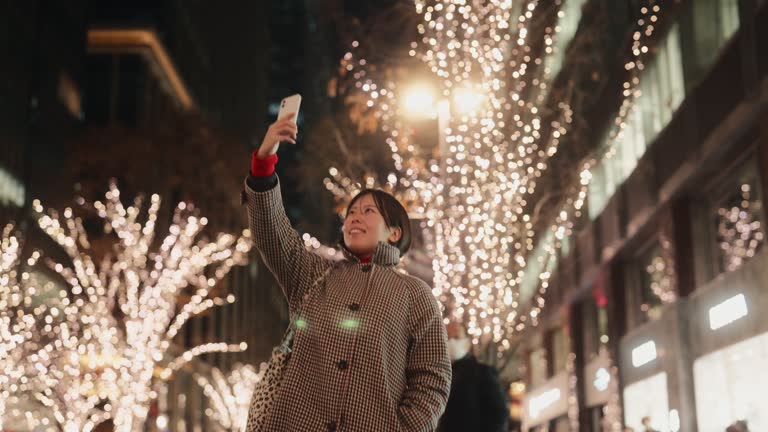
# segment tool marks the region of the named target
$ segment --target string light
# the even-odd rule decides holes
[[[15,226],[10,224],[3,229],[0,241],[0,354],[0,415],[0,429],[4,428],[3,423],[6,417],[6,408],[16,395],[27,388],[26,376],[27,370],[24,360],[31,351],[35,336],[34,331],[40,324],[52,320],[46,308],[33,306],[33,300],[38,291],[32,285],[29,273],[21,271],[22,259],[21,254],[23,247],[21,240],[14,232]],[[31,266],[35,264],[40,255],[34,254],[26,263]]]
[[[3,233],[3,256],[0,280],[0,314],[3,324],[0,330],[6,355],[2,355],[2,372],[0,380],[3,384],[0,407],[4,408],[7,400],[17,407],[22,400],[19,395],[28,394],[45,408],[26,415],[25,420],[30,427],[44,426],[50,423],[47,413],[63,431],[87,431],[110,417],[109,406],[100,407],[108,392],[115,391],[108,380],[103,380],[100,373],[106,361],[105,356],[113,352],[110,348],[117,345],[109,317],[101,314],[105,311],[81,301],[71,301],[66,291],[58,289],[52,282],[45,282],[40,272],[22,271],[18,238],[9,234],[12,229],[9,225]],[[29,268],[35,266],[42,254],[34,251],[25,264]],[[22,415],[15,407],[8,418],[17,419]],[[20,285],[14,276],[21,273]]]
[[[246,229],[240,236],[220,233],[213,242],[199,237],[207,222],[190,204],[180,203],[175,209],[172,223],[158,249],[154,247],[155,230],[160,202],[159,196],[153,195],[147,210],[143,211],[143,198],[136,198],[132,206],[124,207],[120,199],[120,191],[112,183],[103,203],[97,201],[90,207],[104,222],[105,233],[114,235],[116,241],[108,254],[97,260],[80,218],[69,207],[61,214],[52,210],[44,214],[42,204],[36,199],[33,203],[40,228],[66,252],[72,264],[67,267],[48,259],[48,264],[67,286],[58,295],[60,306],[50,308],[50,315],[59,317],[59,321],[47,318],[44,326],[38,325],[39,340],[48,341],[22,362],[36,387],[31,389],[43,404],[51,409],[54,417],[64,430],[87,430],[107,418],[112,418],[118,431],[142,430],[154,392],[152,386],[155,369],[176,370],[196,356],[211,352],[237,352],[248,348],[244,343],[233,345],[214,343],[193,348],[165,365],[173,337],[188,319],[212,307],[234,302],[234,297],[209,298],[210,292],[234,265],[243,264],[251,247],[250,234]],[[189,286],[195,293],[177,314],[177,297]]]
[[[610,432],[621,432],[624,430],[623,425],[623,414],[621,400],[621,393],[619,385],[619,375],[618,368],[615,364],[614,360],[607,353],[610,375],[611,376],[608,387],[608,400],[606,404],[603,408],[603,430]]]
[[[649,287],[654,295],[664,304],[674,303],[677,299],[676,288],[676,273],[674,267],[674,258],[672,248],[672,243],[665,234],[661,234],[659,240],[660,246],[652,255],[646,265],[645,269],[648,279]],[[643,305],[644,308],[648,308],[648,305]]]
[[[591,156],[581,163],[580,179],[579,184],[571,189],[561,206],[554,223],[550,226],[549,231],[555,234],[555,238],[548,238],[543,245],[544,250],[549,251],[550,259],[557,260],[556,254],[562,246],[562,239],[571,234],[573,230],[575,220],[581,217],[589,186],[593,178],[591,169],[596,166],[601,158],[608,157],[616,153],[616,147],[624,137],[627,120],[632,114],[636,105],[635,100],[642,95],[639,90],[641,73],[644,69],[644,60],[648,53],[648,40],[653,36],[655,28],[651,23],[656,22],[661,12],[661,7],[650,0],[651,6],[641,8],[641,17],[637,23],[637,29],[633,35],[633,44],[631,48],[632,59],[625,64],[625,69],[629,72],[629,76],[623,85],[623,101],[613,122],[615,126],[610,133],[607,146],[600,153]],[[549,275],[542,272],[541,278],[542,282],[533,301],[533,305],[527,315],[510,316],[511,320],[508,328],[517,331],[522,331],[526,326],[529,317],[534,326],[537,322],[536,318],[544,307]]]
[[[396,170],[384,179],[366,173],[360,182],[333,166],[324,183],[339,201],[347,201],[363,187],[383,187],[407,205],[410,213],[424,217],[429,252],[433,254],[434,293],[454,319],[465,320],[474,341],[487,334],[497,343],[513,332],[523,331],[528,325],[536,325],[545,304],[545,296],[561,245],[572,235],[575,220],[581,217],[594,167],[601,155],[593,156],[580,164],[580,182],[568,190],[553,224],[543,233],[535,232],[531,200],[539,181],[573,123],[573,90],[568,88],[551,109],[548,104],[552,71],[545,59],[557,54],[559,25],[547,25],[555,14],[559,20],[565,17],[561,1],[524,3],[519,15],[513,16],[513,2],[500,0],[480,4],[445,0],[415,0],[415,8],[422,20],[418,25],[419,40],[412,42],[409,55],[422,61],[438,80],[432,105],[438,107],[424,114],[439,118],[441,142],[438,151],[427,152],[415,145],[406,119],[413,115],[398,109],[398,99],[415,95],[399,88],[393,80],[379,73],[363,56],[359,42],[341,60],[342,76],[353,81],[350,100],[381,122]],[[640,74],[660,8],[652,3],[642,9],[626,66],[630,78],[624,83],[624,98],[610,136],[607,154],[623,136],[623,130],[639,92]],[[525,274],[540,267],[533,299],[520,297]],[[545,252],[533,266],[530,262],[536,241]],[[429,100],[422,85],[418,101]],[[441,111],[441,98],[448,101],[449,109]]]
[[[752,187],[749,183],[745,183],[740,186],[738,199],[732,205],[718,208],[716,217],[717,227],[717,240],[721,254],[722,267],[726,271],[733,271],[741,267],[743,263],[755,255],[764,242],[764,234],[759,216],[762,203],[752,197]]]
[[[481,106],[473,114],[459,113],[451,117],[445,138],[448,151],[444,156],[446,171],[440,174],[444,184],[443,203],[437,200],[438,210],[433,216],[436,228],[435,259],[433,265],[435,291],[456,319],[464,319],[476,341],[482,334],[490,334],[497,343],[503,339],[510,325],[518,316],[520,286],[526,269],[526,257],[533,248],[533,221],[527,212],[536,181],[547,167],[546,160],[555,154],[560,140],[567,132],[572,113],[568,102],[560,102],[557,118],[546,127],[552,131],[547,134],[541,116],[550,71],[543,67],[538,74],[528,73],[532,66],[542,64],[542,59],[533,54],[528,43],[533,34],[529,24],[552,13],[550,4],[541,5],[536,1],[528,2],[517,21],[517,39],[512,42],[510,30],[512,2],[492,2],[482,5],[416,1],[416,9],[424,20],[419,26],[422,50],[421,58],[442,81],[445,93],[460,91],[469,83],[476,83],[477,94],[484,94]],[[542,35],[545,46],[552,46],[558,28],[547,27]],[[545,272],[539,276],[545,287],[550,274]],[[529,86],[538,86],[538,92],[524,92]],[[539,310],[533,310],[530,315],[535,319]],[[525,101],[524,96],[532,94],[532,99]]]
[[[210,403],[210,408],[206,409],[206,414],[226,430],[238,431],[243,430],[246,424],[251,397],[257,383],[261,380],[265,367],[263,367],[258,373],[252,365],[244,365],[237,363],[226,377],[220,369],[214,368],[211,373],[211,379],[201,375],[196,375],[196,380],[203,390]]]
[[[570,430],[575,431],[579,430],[579,412],[578,389],[578,381],[576,367],[576,353],[569,353],[566,360],[566,371],[568,383],[567,406],[567,414],[570,425]]]

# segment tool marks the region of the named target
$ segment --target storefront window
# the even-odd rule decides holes
[[[669,431],[668,424],[668,403],[667,374],[662,372],[627,386],[624,390],[624,416],[626,425],[640,431],[644,430],[641,423],[644,417],[650,417],[652,428],[659,431]]]
[[[704,356],[694,361],[695,395],[699,432],[721,432],[729,425],[739,420],[746,421],[750,431],[768,431],[768,413],[763,395],[768,384],[768,374],[765,367],[765,360],[768,356],[768,332]]]
[[[764,243],[763,207],[756,174],[754,168],[739,176],[736,182],[731,184],[724,197],[712,206],[711,211],[716,238],[717,252],[717,264],[720,273],[733,271],[739,268],[759,251]]]

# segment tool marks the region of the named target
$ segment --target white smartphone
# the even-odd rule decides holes
[[[280,108],[278,115],[278,120],[282,118],[290,113],[295,113],[295,116],[293,118],[293,122],[296,123],[299,115],[299,111],[302,98],[300,94],[295,94],[285,98],[281,101]]]

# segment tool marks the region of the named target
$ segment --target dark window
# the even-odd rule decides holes
[[[86,60],[86,67],[85,91],[83,102],[84,118],[88,123],[96,125],[104,125],[110,122],[111,115],[112,79],[114,62],[113,55],[89,55]]]
[[[130,56],[120,56],[119,69],[118,89],[116,107],[117,112],[115,117],[124,125],[130,127],[136,127],[139,125],[140,113],[143,107],[144,97],[146,93],[146,66],[142,58],[134,55]]]
[[[140,56],[131,54],[97,54],[88,56],[86,62],[86,81],[83,105],[85,121],[93,125],[104,125],[114,122],[133,128],[141,125],[143,115],[146,110],[147,94],[151,87],[147,84],[148,76],[148,71],[146,63]]]

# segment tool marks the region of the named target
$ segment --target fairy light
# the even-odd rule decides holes
[[[330,259],[336,261],[344,260],[343,252],[338,248],[332,248],[324,245],[316,238],[305,232],[302,236],[303,241],[306,249],[319,255],[327,259]]]
[[[24,306],[31,303],[31,297],[36,291],[28,285],[28,278],[21,277],[21,285],[18,277],[20,272],[22,243],[14,233],[15,226],[10,224],[3,229],[0,241],[0,353],[0,420],[0,429],[2,429],[7,405],[10,397],[22,387],[21,379],[26,375],[22,361],[26,353],[25,346],[32,337],[32,331],[42,317],[35,313],[29,313]]]
[[[578,380],[576,372],[576,354],[571,352],[568,355],[566,363],[566,372],[568,381],[567,410],[567,414],[570,425],[570,430],[574,431],[579,429],[579,412],[578,389]]]
[[[535,19],[535,13],[550,14],[554,9],[548,4],[540,8],[538,0],[528,3],[519,17],[512,17],[512,2],[494,2],[483,6],[443,1],[431,2],[416,1],[414,6],[423,19],[418,28],[421,39],[411,44],[410,56],[421,58],[440,80],[440,94],[452,102],[447,123],[441,124],[443,140],[439,154],[441,162],[419,153],[411,143],[408,128],[400,119],[409,115],[394,108],[413,104],[399,104],[394,96],[413,97],[414,91],[395,91],[393,83],[387,82],[388,96],[387,100],[355,96],[353,102],[377,111],[384,131],[392,133],[388,140],[397,170],[386,179],[390,188],[404,187],[411,195],[404,198],[393,191],[400,200],[418,208],[410,212],[426,216],[431,241],[428,249],[436,255],[433,263],[435,295],[457,316],[468,316],[470,335],[492,333],[497,342],[503,337],[506,320],[517,315],[517,292],[528,251],[532,250],[533,226],[525,211],[528,196],[534,192],[536,178],[546,169],[545,159],[555,154],[559,140],[565,135],[572,116],[568,102],[560,102],[560,116],[547,126],[552,132],[544,135],[545,125],[540,117],[549,78],[549,69],[534,75],[525,71],[542,64],[542,59],[532,54],[526,42],[532,37],[528,27]],[[359,57],[360,45],[353,42],[353,49],[343,57],[341,71],[356,80],[354,87],[364,95],[373,90],[375,77],[364,66],[369,63]],[[338,199],[348,199],[363,186],[332,167],[325,185]],[[545,54],[552,53],[558,27],[547,27],[544,32]],[[526,86],[538,86],[537,96],[531,101],[522,101]],[[368,187],[381,182],[365,177],[362,183]],[[504,131],[511,127],[521,132],[506,136]],[[515,30],[519,38],[513,42],[510,30]],[[426,101],[429,97],[423,96],[416,101]]]
[[[239,363],[235,365],[227,376],[219,368],[214,368],[211,373],[211,378],[200,375],[195,376],[197,382],[203,389],[205,395],[210,402],[210,407],[205,413],[220,425],[223,429],[237,431],[245,429],[251,397],[256,385],[261,379],[263,375],[263,369],[258,373],[252,365],[243,365]]]
[[[209,353],[218,352],[242,352],[247,349],[247,345],[244,341],[239,344],[211,343],[198,346],[186,351],[177,357],[166,366],[159,376],[164,379],[169,379],[172,375],[173,372],[177,371],[186,364],[190,362],[196,357]]]
[[[101,310],[83,302],[71,302],[65,290],[57,291],[51,283],[45,283],[34,273],[22,270],[20,239],[11,234],[13,228],[9,225],[3,232],[0,269],[0,342],[4,354],[0,360],[0,418],[4,419],[7,401],[17,406],[21,400],[19,395],[31,395],[46,408],[29,414],[25,420],[33,429],[50,421],[41,415],[49,414],[63,431],[87,431],[110,417],[109,406],[100,407],[108,392],[114,390],[100,375],[99,371],[103,364],[101,356],[111,352],[109,348],[115,343],[114,334],[105,324],[111,324]],[[24,264],[31,269],[42,256],[34,251]],[[42,304],[38,304],[40,296],[57,293]],[[18,409],[13,409],[8,417],[14,419],[21,417]]]
[[[431,214],[435,227],[435,258],[433,262],[435,292],[456,318],[463,317],[468,321],[468,332],[476,339],[483,334],[492,334],[496,342],[501,339],[504,319],[501,314],[514,306],[516,281],[510,270],[515,238],[521,238],[520,226],[510,220],[523,214],[517,198],[524,165],[502,131],[505,125],[505,111],[510,109],[508,82],[504,77],[509,68],[511,2],[494,2],[484,5],[416,1],[416,10],[424,18],[418,29],[420,34],[421,59],[440,78],[444,94],[453,94],[454,102],[453,113],[444,130],[446,153],[442,155],[445,172],[440,173],[444,189],[440,200],[436,200],[437,211]],[[467,97],[462,96],[468,87],[476,94],[482,94],[483,98],[472,103],[472,109],[464,109]],[[535,5],[531,3],[525,12],[530,19]],[[527,35],[524,31],[518,33],[523,40]]]
[[[427,248],[433,255],[433,292],[454,318],[464,319],[474,340],[487,333],[498,343],[509,334],[537,324],[545,303],[545,295],[563,243],[572,235],[575,221],[581,217],[594,167],[601,154],[580,163],[580,181],[569,190],[547,236],[535,231],[531,210],[533,194],[565,136],[570,132],[573,120],[573,90],[566,91],[556,103],[548,102],[553,71],[547,60],[566,45],[559,43],[560,24],[551,25],[553,14],[561,21],[567,13],[562,1],[542,2],[535,0],[524,3],[518,16],[513,16],[513,1],[496,1],[480,4],[442,0],[414,0],[415,8],[421,19],[418,26],[419,39],[411,43],[409,55],[422,61],[437,78],[433,105],[440,106],[439,100],[448,101],[449,108],[440,119],[440,151],[430,153],[414,145],[408,119],[413,116],[402,109],[415,94],[399,87],[365,59],[363,48],[356,40],[340,62],[341,78],[350,91],[349,101],[366,113],[379,121],[396,168],[383,179],[366,172],[359,181],[333,166],[323,184],[341,202],[346,202],[364,187],[380,187],[393,193],[414,214],[423,215],[430,240]],[[642,7],[631,49],[631,59],[625,63],[630,78],[624,84],[624,99],[611,134],[607,154],[623,136],[623,130],[639,92],[640,73],[661,9],[651,1],[650,6]],[[520,298],[520,290],[537,242],[543,242],[540,248],[546,252],[535,265],[541,269],[533,298]],[[440,113],[422,106],[423,115],[441,117]],[[411,102],[429,100],[425,93]],[[364,116],[352,119],[365,126]]]
[[[674,267],[674,260],[672,247],[672,243],[666,235],[662,234],[659,239],[659,247],[650,258],[644,269],[647,275],[649,287],[654,295],[664,304],[672,303],[676,301],[676,273]],[[648,305],[643,305],[644,311],[648,312]]]
[[[244,264],[251,247],[250,232],[246,230],[239,236],[224,233],[209,241],[200,235],[209,220],[200,216],[192,204],[181,203],[176,206],[168,234],[159,243],[155,243],[155,228],[161,201],[159,195],[153,195],[145,212],[142,197],[135,198],[133,206],[122,205],[120,190],[112,183],[103,203],[98,201],[90,206],[103,219],[105,232],[114,234],[116,241],[111,253],[96,262],[81,219],[69,208],[62,213],[51,211],[44,213],[39,200],[33,203],[40,228],[63,248],[72,262],[71,268],[49,261],[50,268],[60,275],[75,299],[71,304],[63,291],[63,302],[71,308],[64,311],[68,324],[51,328],[62,337],[52,345],[72,354],[59,358],[70,362],[62,364],[60,373],[46,365],[42,355],[30,359],[49,388],[55,388],[53,379],[58,379],[60,388],[66,383],[71,390],[63,396],[43,392],[42,401],[54,410],[54,416],[60,421],[69,417],[61,410],[56,414],[57,400],[75,401],[84,394],[90,395],[86,402],[94,407],[106,401],[104,416],[112,417],[117,431],[133,431],[142,429],[154,393],[151,386],[156,368],[168,371],[176,370],[198,355],[213,352],[237,352],[247,349],[247,344],[210,343],[193,348],[164,366],[173,338],[188,319],[213,307],[234,302],[234,296],[210,298],[210,292],[233,266]],[[196,292],[177,314],[177,297],[190,286]],[[82,373],[68,377],[67,372],[79,367]],[[78,337],[63,336],[70,326]],[[168,378],[170,373],[163,372],[163,378]]]
[[[619,373],[618,368],[615,364],[614,360],[609,356],[609,369],[611,377],[608,386],[608,400],[606,404],[603,408],[603,415],[602,426],[604,431],[611,432],[620,432],[624,430],[623,425],[623,416],[621,400],[621,393],[619,385]]]
[[[582,216],[582,211],[587,195],[588,188],[593,178],[591,171],[602,157],[610,157],[616,153],[616,147],[624,137],[624,130],[635,106],[635,100],[642,95],[639,90],[641,73],[644,69],[644,60],[648,53],[648,40],[653,36],[655,29],[653,23],[657,22],[662,9],[651,0],[650,5],[641,8],[641,16],[637,22],[637,29],[634,33],[631,51],[632,59],[624,65],[630,75],[623,85],[623,101],[613,122],[615,126],[609,135],[608,144],[601,154],[593,155],[581,164],[580,179],[579,184],[571,189],[563,203],[549,231],[555,233],[555,238],[545,242],[544,249],[550,252],[550,259],[557,259],[556,254],[561,248],[563,239],[573,231],[574,221]],[[523,331],[529,323],[537,324],[536,317],[539,316],[545,304],[545,296],[548,286],[548,277],[542,277],[542,282],[527,314],[512,313],[508,316],[510,320],[507,328],[511,331]],[[665,298],[669,301],[674,301],[667,292]]]
[[[717,229],[717,240],[721,255],[722,268],[728,272],[733,271],[741,267],[745,261],[755,256],[764,241],[764,234],[760,218],[761,202],[753,197],[752,187],[748,182],[740,185],[738,197],[731,206],[724,206],[717,209],[716,217]]]
[[[381,188],[391,193],[406,206],[410,214],[423,215],[434,198],[439,195],[441,186],[435,175],[438,165],[430,149],[421,149],[413,142],[413,129],[401,119],[412,116],[408,112],[417,111],[415,116],[433,116],[428,99],[436,96],[426,83],[416,91],[400,89],[390,77],[376,75],[368,70],[369,63],[364,59],[361,45],[354,40],[351,50],[344,55],[340,63],[341,78],[338,86],[349,93],[345,101],[350,107],[351,119],[359,125],[358,132],[369,129],[370,119],[374,119],[382,132],[386,135],[385,142],[389,149],[395,170],[382,177],[370,172],[363,173],[359,180],[353,180],[350,174],[336,167],[329,168],[329,177],[324,178],[324,185],[340,204],[346,203],[363,188]],[[411,98],[410,103],[400,103],[401,99]]]

